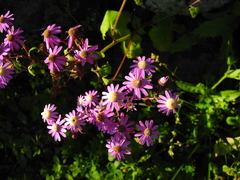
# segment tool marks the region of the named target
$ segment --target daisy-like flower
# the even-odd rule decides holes
[[[10,22],[10,21],[15,19],[10,17],[14,15],[9,13],[11,12],[9,10],[5,15],[1,15],[0,18],[0,31],[2,34],[3,30],[6,31],[8,30],[6,29],[14,23]]]
[[[98,128],[98,130],[104,132],[104,133],[113,134],[117,131],[115,130],[116,124],[116,123],[110,118],[114,116],[114,112],[111,111],[107,109],[99,107],[94,108],[96,109],[91,109],[89,113],[89,118],[85,120],[92,124],[95,124]]]
[[[131,122],[127,124],[128,119],[128,115],[125,115],[125,117],[124,117],[124,113],[120,113],[120,117],[119,115],[120,120],[117,126],[117,130],[114,136],[116,137],[123,138],[131,138],[129,134],[130,133],[132,133],[135,128],[129,126],[131,126],[135,123],[133,122]]]
[[[114,108],[118,111],[120,109],[119,104],[121,105],[125,105],[124,104],[123,100],[127,100],[128,98],[124,96],[125,94],[125,93],[121,91],[125,89],[125,87],[123,87],[119,89],[119,84],[118,84],[114,87],[113,83],[112,85],[111,83],[107,88],[108,92],[102,92],[102,99],[106,99],[105,100],[102,104],[104,106],[106,106],[106,108],[112,111],[114,110]]]
[[[134,111],[132,110],[137,111],[136,107],[134,107],[138,104],[133,102],[132,103],[132,98],[130,101],[129,98],[125,104],[124,103],[123,109],[126,109],[126,112],[130,111],[128,110]]]
[[[71,110],[73,111],[68,114],[66,114],[65,121],[66,119],[65,127],[66,125],[67,129],[69,129],[72,131],[70,132],[82,131],[82,125],[85,125],[84,119],[85,117],[86,116],[82,115],[74,110]]]
[[[62,124],[66,121],[64,120],[65,119],[61,120],[61,116],[60,114],[56,122],[46,127],[49,129],[50,129],[48,133],[48,134],[52,134],[52,137],[54,137],[54,140],[57,141],[61,141],[61,136],[66,137],[66,133],[65,135],[66,131],[65,126]]]
[[[47,105],[46,104],[42,113],[41,113],[43,121],[46,122],[46,120],[49,125],[50,125],[54,123],[59,116],[58,117],[58,112],[53,112],[55,111],[57,107],[53,104],[52,105],[50,104]]]
[[[150,65],[156,61],[150,58],[147,58],[146,60],[145,56],[142,57],[137,57],[138,60],[133,60],[134,64],[135,62],[136,64],[130,66],[130,68],[133,68],[130,72],[134,74],[138,73],[141,76],[139,77],[145,78],[145,73],[150,76],[152,76],[152,72],[157,72],[153,69],[157,67],[153,65]]]
[[[75,53],[74,58],[77,59],[81,60],[81,65],[84,66],[86,62],[91,63],[89,64],[94,64],[93,60],[91,59],[94,58],[98,58],[98,56],[94,54],[90,54],[93,52],[97,50],[98,49],[98,45],[93,46],[89,48],[89,44],[88,39],[85,39],[85,41],[83,45],[82,44],[82,48],[80,45],[79,48],[81,50],[75,50],[74,53]]]
[[[79,112],[83,112],[85,107],[85,100],[84,96],[80,95],[77,99],[77,106],[76,110]]]
[[[166,82],[167,84],[168,78],[169,77],[162,77],[158,80],[158,84],[161,86],[165,86]]]
[[[93,91],[85,92],[85,98],[84,96],[85,102],[85,106],[88,106],[90,109],[92,106],[96,106],[97,102],[98,104],[99,98],[98,99],[99,95],[97,95],[98,91],[92,90]]]
[[[20,46],[17,44],[20,43],[20,44],[24,42],[20,39],[25,37],[21,36],[19,36],[23,31],[22,29],[21,31],[19,27],[17,30],[15,30],[13,25],[11,28],[7,30],[8,35],[7,33],[5,40],[4,38],[4,44],[7,45],[9,46],[7,47],[9,47],[11,51],[18,50],[20,49]]]
[[[130,143],[130,141],[126,141],[126,138],[121,139],[119,138],[111,137],[111,140],[107,140],[108,145],[107,143],[106,147],[109,148],[108,151],[111,156],[113,156],[111,155],[115,156],[113,157],[118,159],[118,161],[121,161],[121,159],[125,159],[124,153],[125,154],[131,154],[131,152],[130,151],[126,151],[132,149],[131,147],[125,147],[128,146]]]
[[[68,30],[68,37],[66,38],[69,38],[68,43],[68,48],[70,49],[72,46],[75,39],[79,38],[80,34],[79,30],[76,28],[78,28],[82,25],[78,25],[74,27],[73,27]]]
[[[153,87],[153,85],[148,82],[151,82],[151,79],[142,79],[141,75],[137,73],[135,74],[134,74],[130,72],[129,75],[130,76],[125,76],[125,79],[129,81],[122,82],[127,88],[130,91],[134,90],[133,91],[133,99],[137,98],[140,99],[141,99],[141,92],[145,95],[143,96],[148,96],[148,92],[144,89],[152,89]]]
[[[0,61],[3,61],[5,55],[6,56],[10,54],[10,52],[9,54],[10,48],[3,43],[1,44],[0,45]]]
[[[158,125],[153,126],[154,121],[152,120],[150,120],[150,123],[147,119],[145,122],[145,126],[144,123],[141,121],[139,121],[140,126],[138,125],[136,125],[137,128],[143,132],[139,132],[134,135],[134,136],[138,137],[141,136],[138,141],[139,142],[143,145],[146,143],[147,146],[153,145],[154,143],[152,139],[153,138],[158,139],[158,136],[157,135],[161,133],[154,131],[155,130],[158,128]]]
[[[5,63],[4,65],[4,63],[0,61],[0,83],[1,81],[2,86],[0,86],[4,88],[5,86],[2,85],[4,85],[6,85],[12,78],[11,74],[13,74],[14,68],[9,68],[9,66],[13,65],[10,63]]]
[[[157,107],[160,108],[158,111],[162,111],[162,113],[166,113],[167,117],[172,111],[172,113],[176,113],[175,107],[176,108],[180,108],[179,103],[180,105],[181,101],[177,101],[177,100],[179,96],[175,93],[172,94],[172,92],[167,90],[165,92],[166,97],[162,95],[160,95],[158,96],[162,99],[157,99],[157,102],[161,104],[157,105]]]
[[[61,26],[56,26],[56,24],[52,24],[54,25],[49,25],[46,29],[42,34],[43,38],[44,36],[44,42],[46,43],[46,47],[47,49],[51,48],[49,47],[54,48],[54,44],[57,45],[59,45],[60,41],[61,42],[60,38],[59,38],[53,34],[57,34],[63,32],[60,30]]]
[[[66,65],[66,62],[64,62],[68,59],[67,58],[63,56],[59,56],[58,53],[62,50],[62,46],[58,47],[59,46],[55,46],[53,50],[50,47],[49,50],[49,56],[43,61],[48,64],[48,68],[49,68],[51,72],[55,72],[54,71],[55,68],[58,72],[59,71],[64,68],[63,67],[62,65]]]

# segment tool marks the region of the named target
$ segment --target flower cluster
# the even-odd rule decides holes
[[[61,135],[65,137],[63,133],[66,129],[71,131],[72,137],[76,137],[77,132],[82,132],[83,126],[88,123],[97,127],[99,131],[109,134],[110,138],[107,141],[106,147],[109,149],[108,152],[120,161],[121,159],[125,159],[125,155],[131,154],[131,147],[127,147],[130,145],[130,139],[135,137],[140,145],[152,146],[154,143],[154,139],[159,139],[158,125],[154,125],[154,120],[139,121],[139,125],[134,121],[130,121],[128,111],[137,111],[138,102],[149,96],[148,91],[152,89],[151,78],[155,71],[154,60],[153,60],[144,56],[132,61],[136,64],[130,66],[131,69],[128,76],[125,76],[125,81],[120,84],[115,85],[112,83],[107,86],[105,91],[100,94],[97,90],[90,90],[81,95],[77,98],[76,109],[72,110],[68,115],[67,113],[61,122],[57,126],[63,130]],[[165,96],[161,95],[152,98],[160,104],[156,106],[160,109],[158,110],[169,115],[171,112],[176,113],[176,108],[180,108],[177,94],[167,90],[165,92]],[[42,113],[43,119],[52,128],[49,133],[57,132],[52,130],[53,129],[52,124],[56,124],[57,120],[51,120],[57,117],[54,111],[56,107],[53,105],[47,105]],[[167,77],[163,77],[162,80],[165,86],[168,79]],[[53,136],[55,140],[59,140],[59,135]]]
[[[168,90],[165,91],[165,95],[158,95],[158,97],[150,97],[150,92],[153,88],[152,77],[156,70],[155,60],[143,56],[139,56],[130,67],[130,71],[121,84],[114,84],[114,82],[105,87],[105,91],[101,92],[94,90],[90,90],[80,95],[77,99],[76,108],[63,116],[56,111],[57,107],[53,104],[46,104],[41,114],[43,120],[47,125],[48,133],[51,134],[55,141],[61,141],[61,138],[67,136],[67,130],[71,133],[73,138],[84,131],[84,126],[88,124],[96,126],[99,131],[109,134],[110,138],[107,141],[106,147],[109,149],[108,152],[120,161],[121,159],[125,159],[125,155],[131,154],[130,139],[136,137],[139,144],[149,146],[154,145],[154,139],[159,139],[158,125],[154,125],[154,120],[139,120],[138,124],[129,118],[128,111],[138,111],[138,106],[139,102],[147,98],[153,100],[160,104],[157,105],[160,111],[168,116],[171,113],[176,113],[176,108],[180,108],[180,101],[178,101],[178,95]],[[4,88],[11,79],[14,72],[14,67],[11,55],[17,55],[16,50],[24,49],[28,55],[24,57],[32,61],[29,66],[37,62],[41,62],[46,64],[53,78],[53,83],[58,77],[58,72],[75,72],[80,79],[82,75],[79,68],[85,66],[87,62],[90,67],[99,56],[93,53],[98,50],[98,45],[90,46],[88,38],[83,39],[79,29],[82,25],[77,25],[71,28],[67,31],[68,35],[64,40],[59,38],[58,34],[62,32],[61,27],[54,24],[48,25],[42,34],[44,42],[39,49],[44,56],[44,60],[40,61],[36,61],[32,59],[24,44],[23,36],[21,36],[22,30],[13,26],[12,20],[14,20],[9,10],[5,15],[0,15],[0,33],[6,33],[6,37],[0,45],[0,88]],[[168,77],[161,77],[158,82],[160,86],[164,87],[168,80]],[[69,79],[75,75],[69,73]]]

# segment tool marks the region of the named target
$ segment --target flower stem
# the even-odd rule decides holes
[[[129,34],[125,36],[118,39],[114,40],[100,51],[102,53],[103,53],[116,44],[123,41],[128,40],[126,39],[130,38],[131,34]]]

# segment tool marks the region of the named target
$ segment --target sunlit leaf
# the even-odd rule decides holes
[[[135,58],[141,54],[142,53],[141,42],[142,38],[138,35],[134,35],[134,38],[133,36],[132,41],[128,50],[127,50],[127,46],[129,41],[123,41],[122,44],[122,49],[124,53],[126,53],[127,58],[131,59]],[[125,52],[127,51],[127,53]]]
[[[177,86],[182,89],[188,92],[193,93],[198,93],[205,94],[206,88],[204,84],[200,83],[199,82],[196,86],[192,84],[186,82],[180,81],[176,81]]]
[[[134,0],[137,6],[138,5],[142,5],[143,4],[143,0]]]
[[[240,80],[240,69],[235,69],[237,70],[230,70],[227,75],[228,78],[237,79],[235,80]]]
[[[193,6],[189,8],[189,11],[192,18],[195,18],[198,14],[200,9],[198,8],[200,7],[193,7]]]
[[[231,138],[232,137],[227,137],[226,139],[233,149],[238,150],[240,150],[240,135],[239,137]]]
[[[233,125],[240,126],[240,118],[238,115],[234,117],[232,116],[230,116],[226,118],[226,123],[229,125]]]
[[[102,38],[105,39],[106,35],[106,34],[110,29],[110,36],[113,30],[115,21],[118,14],[118,11],[111,10],[107,10],[105,14],[101,25],[100,28],[100,30],[102,34]],[[118,21],[117,26],[115,30],[115,33],[120,34],[121,36],[125,36],[123,35],[127,33],[125,32],[128,31],[126,18],[123,18],[123,14],[122,13]]]

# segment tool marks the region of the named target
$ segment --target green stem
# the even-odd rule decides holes
[[[100,51],[102,53],[103,53],[113,46],[118,43],[126,40],[131,37],[131,34],[129,34],[125,36],[118,39],[114,40]]]
[[[224,77],[223,75],[222,78],[215,84],[211,87],[211,90],[215,89],[223,80],[227,78],[227,75],[231,68],[231,66],[228,66],[228,68],[225,74],[224,73]]]
[[[185,164],[184,162],[178,169],[175,173],[173,177],[170,179],[173,180],[177,177],[178,174],[181,170]],[[189,155],[186,160],[187,162],[196,150],[197,150],[200,145],[200,143],[195,146],[195,147]]]
[[[210,151],[208,154],[208,167],[207,180],[210,180],[211,178],[211,158],[212,154]]]

